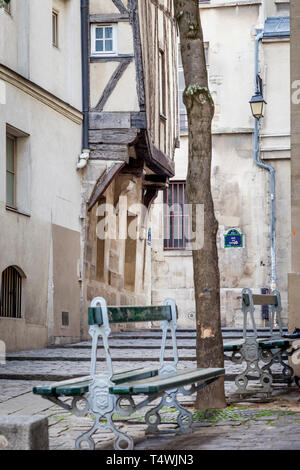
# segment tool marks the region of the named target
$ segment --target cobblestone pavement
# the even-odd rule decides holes
[[[300,396],[299,389],[290,387],[276,391],[270,403],[259,402],[244,404],[235,404],[235,408],[230,407],[220,415],[203,418],[195,415],[194,430],[193,435],[173,437],[176,426],[175,415],[168,409],[162,410],[163,426],[171,433],[158,437],[145,436],[146,427],[144,420],[145,409],[126,420],[117,417],[117,423],[121,430],[129,433],[135,440],[137,449],[295,449],[300,449]],[[32,387],[39,383],[50,383],[55,380],[89,374],[90,342],[84,342],[74,345],[8,354],[6,365],[0,365],[0,415],[18,414],[29,415],[40,414],[48,416],[50,449],[74,449],[74,439],[91,427],[93,422],[91,418],[79,418],[44,399],[32,394]],[[110,343],[116,371],[142,367],[157,366],[160,342],[158,335],[124,333],[114,335]],[[179,349],[180,367],[195,367],[195,336],[187,332],[177,334],[181,338],[178,342]],[[112,435],[107,432],[99,434],[97,448],[113,449]],[[236,387],[233,381],[227,380],[225,384],[227,400],[231,401]],[[240,366],[225,362],[227,376],[234,375],[240,370]],[[182,396],[181,400],[192,412],[195,396],[187,397]],[[99,352],[98,371],[105,371],[103,351],[100,347]],[[172,351],[168,349],[166,353],[168,358],[172,358]]]

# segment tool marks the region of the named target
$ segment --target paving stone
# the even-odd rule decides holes
[[[1,444],[0,446],[1,450],[48,450],[49,446],[48,427],[47,419],[43,416],[29,416],[24,415],[20,416],[0,416],[0,440]]]
[[[89,362],[91,341],[70,345],[9,354],[10,359],[5,366],[0,366],[0,377],[8,377],[0,380],[0,415],[7,414],[14,416],[24,414],[24,410],[34,415],[41,413],[49,419],[49,449],[74,449],[75,439],[92,427],[93,422],[92,418],[79,418],[46,400],[31,393],[32,387],[39,383],[50,383],[58,377],[65,378],[89,374]],[[193,434],[185,437],[187,441],[181,441],[185,436],[174,436],[173,433],[163,437],[144,436],[146,427],[144,420],[145,412],[156,404],[154,403],[135,414],[134,418],[120,420],[116,423],[126,432],[133,436],[137,443],[136,448],[170,448],[179,449],[180,443],[190,449],[194,446],[200,449],[240,449],[275,448],[300,449],[300,413],[293,415],[272,414],[265,416],[253,407],[253,398],[249,396],[248,403],[242,403],[246,410],[239,410],[239,419],[235,420],[231,419],[229,411],[225,418],[216,422],[195,422]],[[143,339],[140,333],[134,333],[137,339],[130,339],[133,333],[126,332],[113,336],[111,342],[113,356],[125,358],[135,357],[134,361],[126,362],[114,360],[115,371],[127,370],[158,365],[159,349],[149,349],[160,344],[160,335],[156,334],[154,340],[151,334],[141,333],[148,339]],[[180,332],[179,351],[180,357],[189,357],[190,361],[181,361],[180,368],[197,366],[192,357],[194,353],[190,346],[195,347],[195,337],[188,332]],[[289,395],[289,406],[300,411],[300,394],[297,390],[282,396],[282,390],[276,393],[276,400],[283,407]],[[113,440],[111,432],[104,432],[96,447],[100,449],[113,448]],[[174,429],[174,414],[164,410],[163,414],[164,428]],[[191,411],[196,395],[188,396],[180,396],[181,403]],[[242,367],[226,361],[226,373],[237,374]],[[225,382],[226,397],[232,397],[236,389],[234,382]],[[102,361],[98,361],[98,372],[106,370],[106,364]],[[166,354],[170,359],[172,350],[166,349]],[[103,358],[103,350],[99,349],[98,356]],[[138,417],[143,417],[143,421],[136,422]],[[133,349],[135,345],[139,345],[142,349]],[[125,344],[133,347],[124,349]],[[167,340],[167,345],[171,346],[171,341]],[[136,357],[144,360],[137,362]],[[266,403],[265,408],[273,404]],[[138,403],[143,398],[137,398]],[[197,445],[197,435],[200,440]],[[280,371],[280,366],[275,370]]]

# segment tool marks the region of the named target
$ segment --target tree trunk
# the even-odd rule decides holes
[[[193,250],[194,284],[195,291],[197,336],[196,347],[197,367],[224,367],[224,358],[220,311],[220,277],[218,265],[218,255],[216,241],[218,226],[214,213],[214,208],[211,190],[211,165],[212,153],[211,124],[214,113],[214,104],[208,88],[208,82],[202,30],[198,0],[174,0],[176,19],[179,27],[181,51],[186,87],[184,93],[184,102],[187,109],[189,136],[189,151],[187,184],[187,195],[189,204],[193,205],[192,227],[194,232],[203,228],[196,226],[195,206],[200,204],[204,205],[204,243],[202,248]],[[196,409],[222,408],[226,406],[223,378],[218,380],[197,394]]]

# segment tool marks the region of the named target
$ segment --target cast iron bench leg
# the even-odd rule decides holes
[[[156,434],[161,432],[158,428],[159,424],[161,424],[161,418],[159,412],[163,407],[174,407],[179,413],[177,417],[177,422],[180,428],[177,434],[186,434],[192,432],[191,426],[193,421],[193,416],[190,412],[180,405],[177,400],[177,396],[178,390],[175,390],[166,392],[158,405],[147,412],[145,416],[145,421],[148,426],[146,430],[146,434]]]
[[[262,388],[259,392],[270,394],[272,391],[272,384],[273,382],[272,375],[270,374],[259,366],[260,354],[258,345],[256,337],[246,337],[245,342],[240,350],[240,353],[246,363],[246,367],[244,371],[235,378],[235,382],[237,387],[237,393],[242,394],[246,393],[247,391],[248,380],[247,375],[252,374],[257,374],[257,379],[260,381]]]
[[[97,430],[102,430],[109,429],[115,434],[116,438],[114,444],[114,450],[132,450],[134,446],[133,439],[125,433],[120,431],[116,426],[113,421],[113,414],[115,413],[115,409],[113,411],[106,413],[103,415],[96,413],[94,415],[94,423],[91,429],[80,436],[76,440],[75,445],[77,449],[81,449],[83,442],[87,442],[91,450],[95,450],[95,443],[92,436]],[[124,442],[125,446],[121,445]]]

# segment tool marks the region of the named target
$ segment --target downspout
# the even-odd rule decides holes
[[[269,165],[262,163],[259,158],[259,119],[255,117],[254,142],[254,161],[258,166],[267,170],[270,172],[270,194],[271,202],[270,200],[271,209],[270,233],[271,241],[271,289],[272,291],[276,289],[277,278],[276,269],[276,238],[275,215],[275,172],[274,168]],[[256,36],[255,43],[255,90],[259,92],[257,80],[257,76],[259,71],[259,43],[262,39],[264,34],[265,33],[261,32]]]
[[[89,125],[88,121],[89,105],[89,67],[88,44],[88,38],[89,32],[88,28],[89,22],[89,0],[81,0],[81,43],[82,65],[82,103],[83,115],[82,138],[82,152],[78,160],[77,169],[81,169],[85,167],[89,158],[89,150],[88,129]]]
[[[82,134],[82,152],[78,160],[77,166],[77,170],[80,170],[86,166],[89,158],[89,137],[88,133],[89,129],[89,0],[80,0],[81,18],[81,56],[82,78],[82,109],[83,113]],[[80,313],[79,327],[80,331],[80,339],[84,339],[85,329],[85,285],[84,281],[85,277],[84,268],[84,264],[86,240],[86,207],[84,193],[84,189],[85,187],[82,174],[81,177],[81,195],[82,197],[80,221],[81,219],[80,246],[80,271],[79,275],[80,293],[79,307]]]

